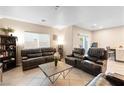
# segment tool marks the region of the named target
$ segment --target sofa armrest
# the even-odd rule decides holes
[[[95,63],[102,65],[104,64],[104,60],[97,60]]]
[[[73,57],[73,55],[71,54],[69,55],[65,55],[68,57]]]
[[[113,85],[120,86],[124,86],[124,75],[123,75],[116,73],[109,73],[106,75],[106,79],[112,83]]]
[[[85,56],[84,55],[83,60],[88,60],[87,56]]]
[[[29,58],[27,57],[22,57],[22,60],[27,60]]]

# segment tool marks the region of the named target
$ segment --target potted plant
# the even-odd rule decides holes
[[[14,32],[14,29],[10,28],[11,27],[6,28],[2,27],[4,28],[0,28],[0,32],[1,31],[5,33],[5,35],[7,35],[11,32]]]
[[[60,58],[60,56],[59,52],[57,52],[54,54],[54,58],[55,66],[57,66],[57,64]]]

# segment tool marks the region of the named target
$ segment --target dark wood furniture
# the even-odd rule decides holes
[[[16,67],[16,43],[17,37],[13,36],[0,35],[0,53],[1,51],[0,56],[0,62],[4,63],[3,64],[3,71],[6,71],[15,67]]]
[[[3,79],[1,78],[3,77],[2,74],[2,63],[0,63],[0,81],[2,82]]]

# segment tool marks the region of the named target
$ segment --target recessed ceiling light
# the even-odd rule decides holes
[[[46,22],[46,20],[44,19],[42,19],[41,22]]]
[[[93,24],[93,26],[96,26],[98,24]]]
[[[97,28],[97,24],[93,24],[92,26],[91,24],[91,28]]]

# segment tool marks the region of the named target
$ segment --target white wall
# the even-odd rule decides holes
[[[79,40],[80,36],[84,35],[88,36],[89,40],[89,47],[92,41],[92,32],[85,29],[81,28],[77,26],[73,26],[73,48],[79,48],[80,46],[79,47],[80,43],[80,38]]]
[[[124,27],[117,27],[119,28],[114,28],[102,30],[93,32],[93,41],[98,42],[98,46],[101,47],[106,48],[106,46],[111,46],[109,47],[115,48],[120,47],[118,46],[123,45],[124,47]]]
[[[24,31],[36,32],[39,33],[50,34],[51,40],[51,47],[53,47],[57,48],[57,40],[53,40],[53,34],[57,35],[59,37],[63,37],[64,41],[64,55],[67,55],[72,53],[73,48],[78,48],[79,46],[79,42],[80,44],[78,34],[87,35],[89,36],[91,42],[92,38],[92,32],[86,30],[82,28],[75,26],[69,26],[63,29],[59,30],[60,29],[55,29],[50,27],[38,25],[24,22],[14,20],[6,19],[1,19],[0,22],[0,27],[6,27],[4,26],[11,27],[14,29],[15,29],[15,34],[18,38],[18,60],[20,63],[20,50],[23,49],[24,41],[23,42],[24,38],[23,37]],[[1,31],[0,34],[2,34]]]
[[[73,26],[75,25],[71,26],[70,26],[63,29],[62,30],[63,33],[60,34],[60,31],[58,35],[60,35],[64,36],[64,54],[66,55],[71,54],[73,49],[75,48],[79,48],[79,43],[80,43],[78,34],[85,35],[87,35],[89,37],[89,41],[92,42],[92,32],[86,30],[77,26]]]
[[[70,26],[68,27],[63,29],[64,33],[63,37],[64,35],[64,51],[65,55],[71,54],[73,49],[73,37],[72,30],[72,26]]]

